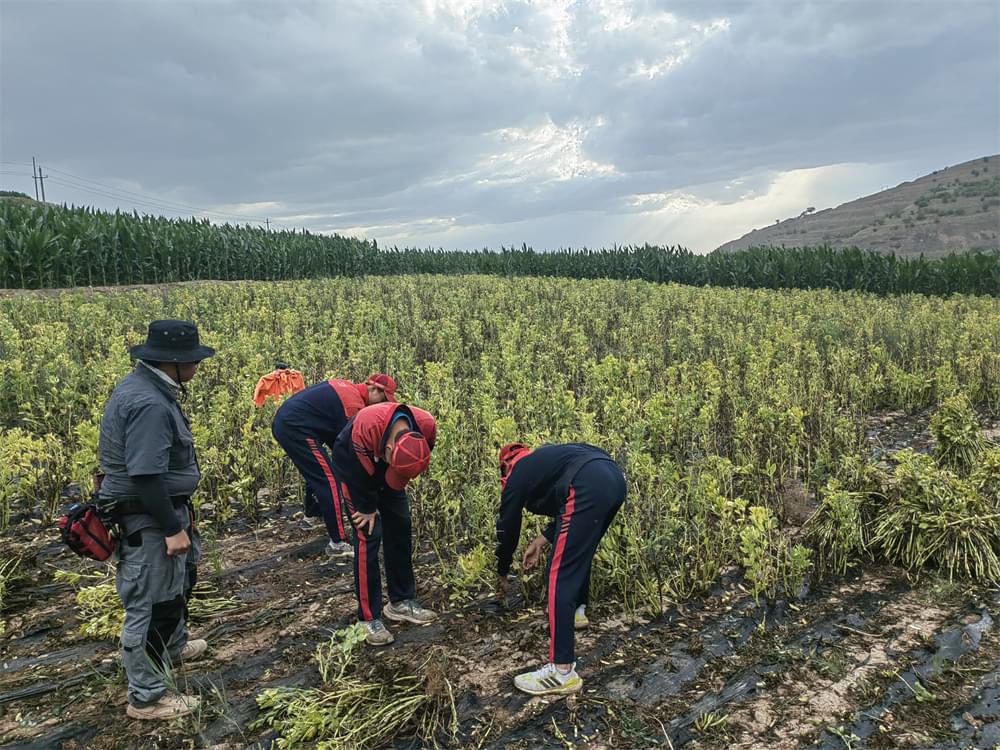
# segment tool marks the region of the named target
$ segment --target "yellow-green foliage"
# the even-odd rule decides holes
[[[444,583],[453,589],[450,597],[452,601],[456,601],[468,598],[484,587],[489,585],[495,580],[496,572],[495,560],[492,549],[488,549],[485,544],[479,543],[467,552],[459,554],[453,564],[442,568],[442,579]]]
[[[303,371],[307,383],[334,375],[357,379],[382,370],[398,378],[401,399],[428,409],[439,418],[438,440],[428,474],[410,483],[416,541],[432,541],[446,567],[454,569],[458,554],[492,549],[498,496],[497,450],[502,441],[588,441],[604,447],[622,464],[628,479],[629,499],[599,552],[594,587],[629,606],[658,612],[667,601],[703,591],[721,570],[741,561],[740,538],[750,505],[776,510],[781,488],[789,478],[824,481],[845,455],[859,451],[861,417],[878,409],[924,407],[959,392],[980,408],[1000,409],[1000,300],[986,298],[875,297],[857,293],[717,289],[616,281],[481,277],[408,276],[290,282],[190,285],[155,291],[0,297],[0,381],[5,384],[0,423],[18,427],[33,439],[49,439],[78,482],[86,479],[102,407],[115,384],[129,370],[128,346],[142,341],[151,318],[193,319],[218,354],[202,364],[184,407],[191,417],[203,478],[194,502],[214,507],[201,520],[208,527],[234,512],[253,517],[272,503],[297,500],[299,477],[269,432],[275,405],[257,409],[250,401],[255,381],[280,359]]]
[[[871,526],[874,509],[868,492],[847,490],[838,479],[830,479],[823,490],[821,505],[805,524],[803,531],[818,553],[820,570],[829,570],[838,575],[843,575],[851,565],[861,559],[869,550],[871,535]]]
[[[80,631],[83,636],[99,640],[116,639],[120,636],[124,621],[124,611],[112,580],[79,588],[76,594],[77,618],[81,623]],[[235,608],[240,604],[233,598],[213,596],[218,591],[210,582],[203,581],[196,584],[193,595],[189,601],[189,616],[195,620],[207,618]],[[80,578],[73,580],[71,574],[60,579],[72,584],[79,583]]]
[[[19,501],[41,518],[51,520],[59,506],[61,491],[69,480],[68,466],[63,455],[61,443],[54,434],[34,435],[24,429],[16,428],[0,431],[0,530],[6,528],[14,502]]]
[[[356,662],[355,651],[364,641],[364,627],[359,623],[344,630],[335,632],[327,643],[318,646],[315,655],[323,684],[320,688],[279,687],[263,690],[256,699],[261,712],[252,728],[270,727],[280,734],[275,746],[284,750],[293,750],[308,744],[322,750],[333,750],[350,747],[374,747],[406,730],[413,732],[421,739],[424,747],[437,747],[442,736],[455,738],[458,727],[453,687],[448,677],[447,657],[439,647],[412,673],[400,672],[384,673],[375,668],[361,669]]]
[[[781,591],[791,597],[797,596],[805,581],[811,568],[810,551],[802,545],[790,543],[787,535],[778,528],[777,522],[770,510],[759,506],[752,506],[750,510],[749,522],[740,533],[740,548],[748,582],[756,600],[763,595],[771,599]]]
[[[924,568],[941,571],[951,579],[958,577],[982,583],[1000,583],[1000,503],[995,495],[979,491],[978,485],[989,481],[987,470],[974,479],[962,479],[948,469],[940,467],[933,458],[907,449],[896,454],[895,482],[889,492],[888,502],[876,520],[873,541],[888,559],[916,572]]]
[[[76,593],[77,617],[80,622],[80,633],[87,637],[97,639],[115,639],[120,636],[124,621],[124,611],[115,589],[114,583],[109,582],[80,588]]]
[[[973,407],[964,393],[946,399],[931,419],[930,429],[936,440],[935,447],[935,455],[941,465],[965,476],[974,467],[985,445],[985,441]]]
[[[19,558],[9,558],[0,563],[0,615],[3,613],[5,596],[8,588],[11,582],[18,577]],[[0,636],[4,635],[6,628],[5,621],[0,617]]]

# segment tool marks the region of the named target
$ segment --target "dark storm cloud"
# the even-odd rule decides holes
[[[895,164],[901,181],[927,170],[998,150],[998,12],[995,2],[615,2],[475,2],[444,0],[417,3],[225,2],[69,2],[6,0],[0,6],[0,160],[24,163],[34,154],[56,170],[49,197],[104,206],[128,205],[98,191],[128,190],[156,200],[274,219],[320,231],[350,230],[403,243],[492,245],[510,241],[509,227],[537,245],[599,245],[625,239],[617,234],[678,192],[704,204],[736,202],[753,186],[756,195],[788,170],[846,163]],[[655,233],[678,224],[648,220],[641,241],[671,242]],[[810,199],[830,197],[819,180]],[[96,182],[78,183],[67,172]]]

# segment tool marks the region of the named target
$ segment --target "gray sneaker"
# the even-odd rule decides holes
[[[363,622],[366,634],[366,641],[369,645],[380,646],[391,644],[394,640],[394,636],[385,626],[381,619],[370,620]]]
[[[348,542],[334,542],[332,541],[327,544],[326,551],[327,555],[331,558],[354,558],[354,553],[352,544]]]
[[[383,614],[388,618],[395,621],[407,621],[415,624],[422,625],[427,624],[435,620],[437,616],[435,612],[422,607],[416,600],[409,599],[402,601],[388,604],[383,610]]]

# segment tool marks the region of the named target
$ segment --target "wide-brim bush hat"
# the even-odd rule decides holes
[[[149,324],[146,343],[129,348],[132,359],[156,362],[191,363],[199,362],[215,354],[215,349],[201,344],[197,327],[192,322],[176,320],[157,320]]]

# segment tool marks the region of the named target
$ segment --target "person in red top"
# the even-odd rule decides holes
[[[513,556],[520,539],[523,511],[552,518],[544,531],[527,546],[522,557],[523,570],[528,570],[537,565],[545,548],[552,545],[547,568],[550,645],[547,663],[537,670],[517,675],[514,680],[515,688],[530,694],[565,694],[580,691],[584,683],[576,671],[574,628],[587,627],[586,606],[588,602],[592,562],[599,544],[625,500],[626,482],[621,469],[603,449],[584,443],[546,444],[533,450],[523,443],[511,443],[500,449],[499,460],[502,492],[496,529],[497,535],[498,592],[505,597],[510,587],[508,576]]]
[[[436,614],[420,605],[415,598],[415,583],[412,560],[412,530],[409,503],[405,488],[409,480],[427,470],[436,436],[436,422],[431,414],[418,408],[396,403],[382,403],[364,408],[343,429],[334,443],[332,455],[336,489],[347,506],[354,524],[354,569],[359,621],[365,624],[367,642],[372,645],[387,645],[395,639],[382,622],[383,613],[390,620],[425,624],[435,620]],[[383,608],[378,554],[380,545],[383,549],[388,592],[390,603]]]
[[[330,457],[327,451],[346,424],[366,406],[384,402],[395,402],[396,381],[386,374],[373,374],[364,384],[341,379],[331,379],[311,386],[285,400],[278,409],[272,423],[272,434],[306,481],[305,511],[307,516],[322,515],[330,538],[328,553],[333,557],[349,557],[353,555],[352,545],[347,539],[341,502],[334,483]]]

